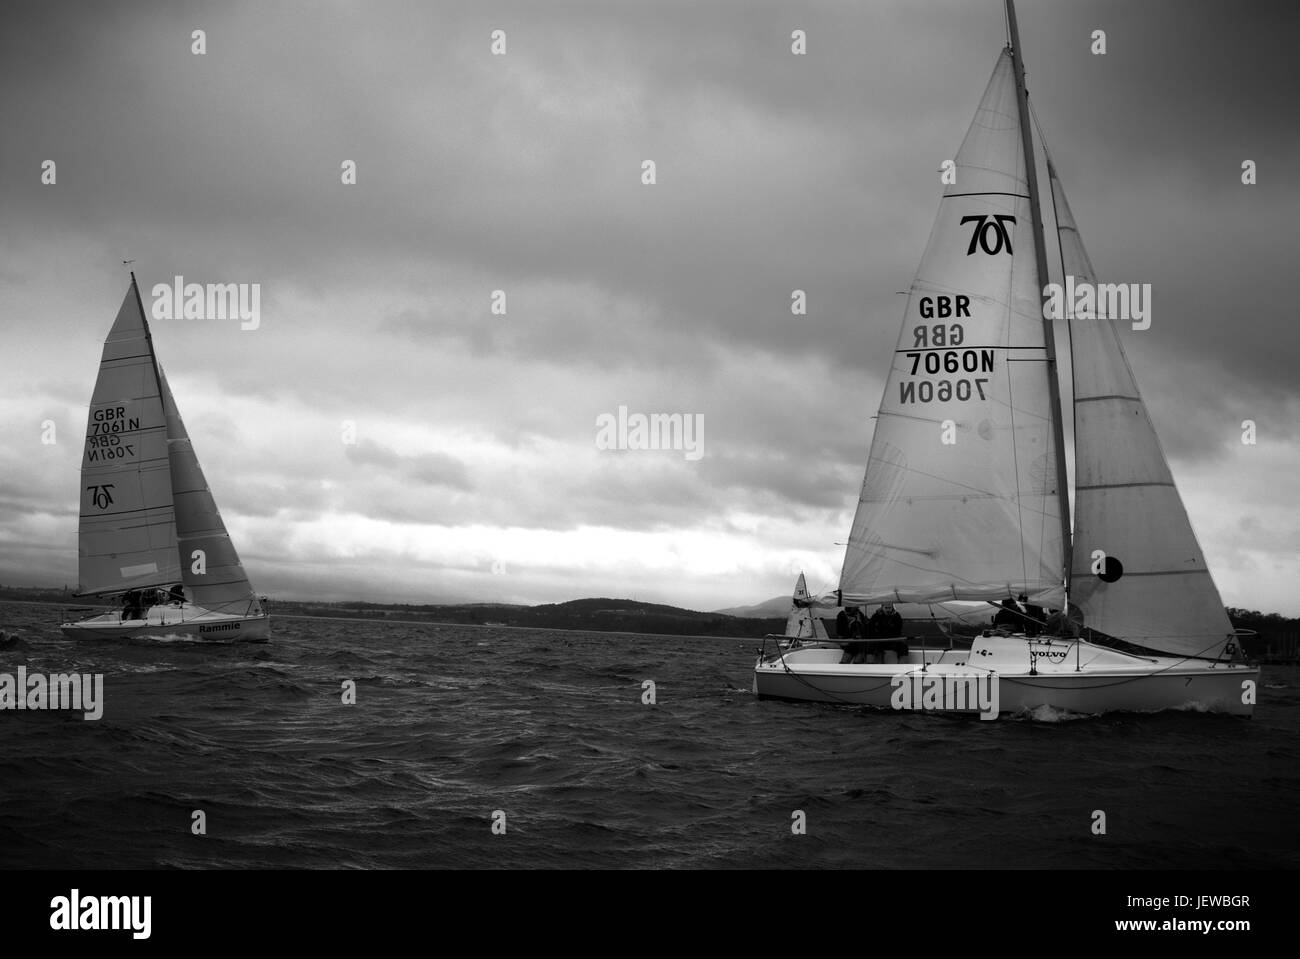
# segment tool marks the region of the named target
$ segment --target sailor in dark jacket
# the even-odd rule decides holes
[[[891,603],[884,603],[870,619],[871,630],[870,635],[874,638],[888,638],[902,635],[902,622],[901,615],[897,613]]]
[[[1008,628],[1014,631],[1023,629],[1023,618],[1020,610],[1013,598],[1009,597],[1001,601],[1001,608],[994,618],[992,624],[994,628]]]
[[[842,608],[837,615],[836,620],[836,626],[837,638],[849,638],[850,634],[850,618],[846,610]]]
[[[1043,628],[1045,620],[1045,613],[1042,607],[1028,603],[1028,598],[1026,594],[1022,594],[1017,598],[1024,611],[1023,621],[1025,635],[1031,637],[1039,635]]]

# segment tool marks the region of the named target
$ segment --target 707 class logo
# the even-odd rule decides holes
[[[1013,253],[1009,234],[1005,223],[1016,224],[1016,218],[1011,215],[966,215],[960,221],[961,226],[972,221],[976,223],[967,252],[968,257],[975,252],[977,244],[987,254],[996,255],[1005,247],[1007,254]]]
[[[86,487],[87,491],[91,493],[91,501],[94,506],[102,510],[107,508],[107,506],[113,503],[113,498],[110,491],[114,488],[115,484],[106,484],[104,485],[94,485]]]

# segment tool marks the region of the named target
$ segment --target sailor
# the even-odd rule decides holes
[[[879,636],[893,641],[880,644],[877,652],[882,663],[893,664],[907,661],[908,647],[903,637],[903,623],[901,615],[897,612],[892,603],[884,603],[878,611],[881,621],[879,627]]]
[[[169,602],[174,605],[183,605],[184,599],[183,584],[175,584],[170,589],[168,594]]]
[[[994,628],[1007,628],[1013,631],[1022,628],[1023,620],[1020,609],[1012,598],[1009,596],[1001,602],[1001,608],[994,618],[992,624]]]
[[[1033,637],[1039,635],[1045,619],[1045,614],[1042,607],[1028,603],[1027,594],[1019,594],[1018,600],[1024,611],[1023,622],[1026,637]]]
[[[837,632],[840,638],[855,640],[861,638],[861,629],[856,615],[857,611],[855,607],[845,607],[837,618]],[[853,662],[860,644],[855,642],[849,642],[842,645],[843,653],[840,664],[849,664]],[[842,624],[840,617],[844,617]]]
[[[902,639],[903,633],[903,623],[901,615],[895,609],[892,603],[886,603],[880,608],[886,617],[885,629],[881,634],[887,637],[900,637],[893,642],[886,644],[882,649],[882,662],[888,663],[907,662],[908,649],[906,641]]]
[[[868,654],[870,649],[869,643],[861,641],[870,636],[870,623],[860,607],[848,607],[848,614],[849,626],[848,632],[850,641],[843,646],[844,652],[840,662],[844,664],[850,663],[855,664],[869,662]]]
[[[852,607],[851,612],[851,636],[856,639],[867,639],[872,637],[872,621],[867,618],[861,607]],[[866,663],[870,661],[869,657],[870,645],[864,642],[855,642],[849,648],[850,657],[841,661],[856,664]]]
[[[1047,617],[1043,632],[1048,635],[1072,638],[1077,636],[1076,623],[1070,620],[1063,611],[1052,609]]]
[[[901,615],[896,612],[892,603],[883,603],[871,618],[870,623],[872,630],[871,635],[875,638],[888,638],[902,635],[902,622]]]
[[[850,635],[850,617],[843,607],[836,616],[836,626],[837,638],[848,638]]]

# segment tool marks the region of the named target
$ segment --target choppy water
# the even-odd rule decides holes
[[[0,711],[0,867],[346,867],[350,868],[749,867],[1293,868],[1300,864],[1300,668],[1266,667],[1255,719],[1176,713],[1051,721],[971,719],[756,701],[750,690],[755,641],[279,618],[266,646],[68,641],[57,632],[58,608],[0,603],[0,629],[20,632],[21,642],[0,652],[0,671],[104,673],[106,706],[99,722],[66,712]],[[191,834],[192,811],[206,813],[207,835]],[[357,705],[341,704],[344,680],[356,682]],[[1106,836],[1092,835],[1093,810],[1105,811]],[[806,814],[807,835],[791,834],[795,810]],[[656,682],[656,705],[641,703],[646,679]],[[505,836],[491,833],[496,810],[505,812]]]

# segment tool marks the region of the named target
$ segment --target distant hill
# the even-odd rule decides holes
[[[320,616],[538,628],[626,632],[651,634],[720,636],[758,638],[766,634],[784,632],[785,616],[768,620],[729,616],[625,599],[593,598],[533,606],[490,604],[418,605],[358,603],[306,603],[270,600],[265,606],[271,614]]]
[[[755,605],[729,608],[715,611],[716,614],[743,618],[772,618],[779,617],[784,621],[790,611],[791,601],[791,596],[787,595],[774,598]]]

